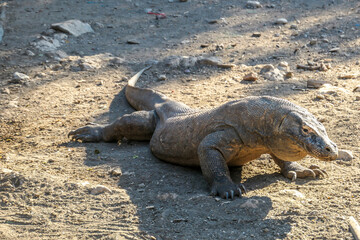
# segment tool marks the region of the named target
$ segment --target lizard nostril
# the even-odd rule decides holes
[[[329,152],[331,152],[331,149],[328,147],[326,147],[325,150]]]

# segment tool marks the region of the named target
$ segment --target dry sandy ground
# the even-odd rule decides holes
[[[356,1],[308,1],[304,0],[261,1],[263,8],[247,9],[245,1],[195,0],[184,2],[161,0],[150,1],[82,0],[9,0],[6,10],[5,35],[0,47],[0,166],[0,239],[354,239],[349,229],[348,217],[352,216],[360,221],[360,143],[360,93],[352,91],[359,85],[360,21],[360,4]],[[89,122],[106,123],[125,113],[133,111],[124,98],[122,91],[127,79],[149,63],[160,61],[171,55],[188,56],[217,56],[227,63],[237,64],[232,69],[223,69],[212,66],[173,67],[157,64],[141,78],[140,85],[153,88],[193,107],[210,107],[249,95],[270,95],[285,98],[308,109],[326,126],[329,135],[341,149],[351,150],[355,158],[351,161],[321,162],[309,156],[300,163],[306,166],[317,164],[328,171],[329,177],[317,179],[299,179],[294,182],[284,178],[268,155],[243,167],[242,181],[250,191],[242,198],[228,201],[208,196],[208,187],[199,169],[191,169],[164,163],[152,156],[146,142],[96,143],[86,144],[68,141],[67,132]],[[98,60],[98,54],[110,53],[125,60],[113,65],[104,64],[98,68],[80,72],[69,59],[55,60],[52,55],[36,50],[31,43],[38,40],[44,31],[48,31],[50,24],[75,18],[93,25],[94,31],[77,37],[69,36],[60,48],[71,56],[93,56]],[[277,66],[282,60],[288,63],[294,77],[281,81],[268,81],[259,73],[264,63]],[[307,80],[325,80],[338,87],[333,94],[320,94],[319,90],[306,88]],[[295,68],[297,64],[319,64],[323,62],[332,66],[326,71],[308,71]],[[21,72],[31,77],[27,84],[13,82],[13,72]],[[148,8],[166,14],[167,18],[158,20],[144,11]],[[90,191],[97,185],[106,186],[111,192],[94,195]],[[256,82],[242,81],[243,77],[250,72],[260,75]],[[290,22],[282,26],[273,24],[279,18],[285,18]],[[164,82],[157,79],[162,73],[168,77]],[[350,74],[355,74],[350,80],[338,77]],[[129,39],[135,39],[139,44],[126,44]],[[254,32],[261,32],[261,37],[252,37]],[[233,171],[234,178],[239,180],[238,172]],[[335,47],[340,49],[334,52],[328,51]],[[217,19],[212,25],[208,22]]]

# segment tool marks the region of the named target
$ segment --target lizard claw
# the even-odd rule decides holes
[[[102,140],[102,128],[104,127],[100,126],[96,125],[97,126],[87,126],[79,128],[75,130],[73,130],[68,133],[68,137],[75,141],[81,140],[83,142],[98,142]]]
[[[317,177],[326,177],[328,173],[324,170],[320,169],[318,165],[313,165],[308,168],[302,166],[297,163],[293,162],[290,163],[287,163],[286,167],[282,170],[283,175],[288,178],[294,181],[298,178],[302,178],[311,177],[315,179]]]
[[[236,196],[242,197],[242,193],[247,191],[246,190],[245,188],[241,183],[239,186],[231,182],[232,183],[224,184],[226,183],[219,184],[221,183],[214,183],[211,189],[211,193],[209,193],[213,196],[219,195],[220,197],[225,199],[229,199],[229,198],[233,200],[235,197]]]

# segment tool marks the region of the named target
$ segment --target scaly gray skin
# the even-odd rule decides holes
[[[111,124],[103,126],[85,126],[69,133],[73,140],[80,140],[84,142],[113,141],[120,140],[124,137],[131,140],[150,140],[150,147],[153,154],[160,159],[168,162],[185,166],[200,166],[204,176],[211,188],[211,195],[219,195],[223,198],[232,198],[236,195],[240,196],[245,189],[242,184],[237,185],[231,180],[228,166],[241,166],[259,157],[263,154],[270,154],[284,176],[293,180],[297,178],[324,176],[327,172],[314,165],[308,168],[302,166],[295,162],[302,159],[308,154],[321,160],[326,161],[336,160],[338,153],[337,146],[329,139],[324,127],[314,116],[305,109],[286,100],[268,96],[260,97],[249,97],[226,103],[218,107],[207,110],[200,110],[192,109],[184,104],[169,99],[165,96],[150,89],[143,89],[135,87],[135,83],[146,68],[130,79],[126,87],[125,94],[128,101],[137,111],[131,114],[127,114],[119,118]]]

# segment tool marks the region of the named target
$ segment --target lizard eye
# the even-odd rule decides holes
[[[303,126],[302,131],[305,135],[307,135],[311,132],[310,131],[307,127],[304,127]]]

